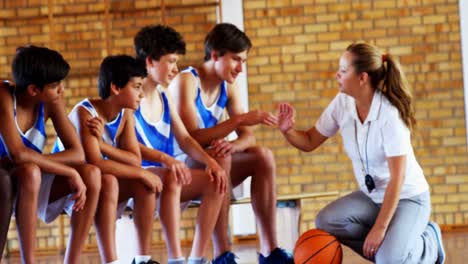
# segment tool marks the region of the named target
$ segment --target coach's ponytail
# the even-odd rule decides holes
[[[347,47],[347,51],[353,54],[353,65],[358,73],[366,72],[370,78],[372,88],[375,89],[380,90],[385,96],[398,110],[403,121],[410,130],[414,129],[416,125],[416,120],[414,116],[414,111],[412,105],[412,97],[408,87],[407,80],[398,62],[389,54],[383,54],[374,46],[364,43],[354,43]]]

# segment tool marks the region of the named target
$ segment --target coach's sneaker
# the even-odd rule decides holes
[[[434,222],[430,221],[428,225],[430,227],[431,227],[435,234],[436,239],[438,248],[436,264],[444,264],[445,262],[445,257],[446,257],[444,249],[442,240],[442,236],[440,228],[438,224]]]
[[[270,254],[269,256],[265,257],[261,254],[259,254],[259,264],[294,264],[294,259],[292,254],[281,248],[275,248]]]
[[[236,259],[238,258],[236,255],[229,251],[227,251],[225,252],[216,258],[212,261],[212,264],[237,264]]]

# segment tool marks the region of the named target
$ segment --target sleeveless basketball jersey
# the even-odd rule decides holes
[[[45,130],[44,109],[44,105],[41,103],[39,106],[38,112],[35,123],[24,134],[20,129],[16,117],[17,116],[16,103],[16,96],[12,90],[14,117],[18,133],[20,134],[23,144],[27,147],[41,154],[46,142],[47,138]],[[9,151],[7,146],[4,141],[2,136],[0,134],[0,157],[10,157]]]
[[[141,107],[134,113],[136,134],[139,142],[149,148],[161,151],[173,157],[174,153],[175,142],[174,135],[171,128],[171,119],[169,105],[167,97],[164,91],[158,87],[158,91],[162,99],[163,111],[161,119],[155,123],[150,122],[145,119],[142,113]],[[162,164],[155,162],[144,160],[142,160],[142,167],[157,166],[161,168]]]
[[[104,124],[104,129],[102,137],[103,141],[115,147],[116,147],[117,143],[116,137],[123,118],[124,110],[123,108],[115,119],[109,122]],[[68,117],[71,122],[77,131],[78,135],[80,135],[80,121],[79,117],[78,112],[79,107],[83,107],[85,109],[90,113],[92,117],[98,117],[98,114],[94,107],[90,102],[89,99],[84,99],[74,106]],[[56,152],[62,151],[65,149],[60,139],[57,139],[53,150],[54,154]]]
[[[220,93],[217,99],[211,106],[207,107],[203,102],[201,96],[201,82],[198,74],[195,68],[192,67],[191,66],[181,72],[189,72],[196,78],[198,83],[197,90],[197,95],[195,101],[196,106],[197,110],[198,128],[207,128],[215,126],[221,118],[227,103],[227,86],[226,81],[223,81],[220,86]]]

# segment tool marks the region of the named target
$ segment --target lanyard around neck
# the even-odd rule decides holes
[[[362,170],[365,175],[369,175],[370,171],[369,170],[368,161],[368,157],[367,146],[370,128],[371,127],[371,123],[369,120],[369,125],[366,136],[365,149],[366,163],[366,167],[364,167],[364,162],[360,151],[358,139],[357,134],[357,122],[358,121],[354,120],[355,136],[355,142],[362,167]]]

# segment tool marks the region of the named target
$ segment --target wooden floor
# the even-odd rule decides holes
[[[444,233],[443,236],[444,243],[447,255],[447,259],[446,264],[461,264],[468,263],[468,232],[452,232],[448,233]],[[234,247],[235,254],[239,256],[238,263],[247,264],[252,264],[257,263],[257,246],[256,242],[248,242],[237,243]],[[350,264],[371,263],[364,260],[349,249],[344,247],[344,255],[343,264]],[[57,264],[62,263],[62,256],[43,256],[39,257],[37,263],[42,264]],[[101,263],[97,252],[85,253],[82,263],[85,264],[96,264]],[[164,248],[155,248],[153,252],[153,257],[157,260],[163,260],[167,258]],[[0,264],[12,264],[21,263],[19,257],[10,257],[9,259],[5,259],[0,262]],[[188,255],[190,251],[190,247],[184,247],[184,254]],[[162,264],[165,263],[161,261]]]

